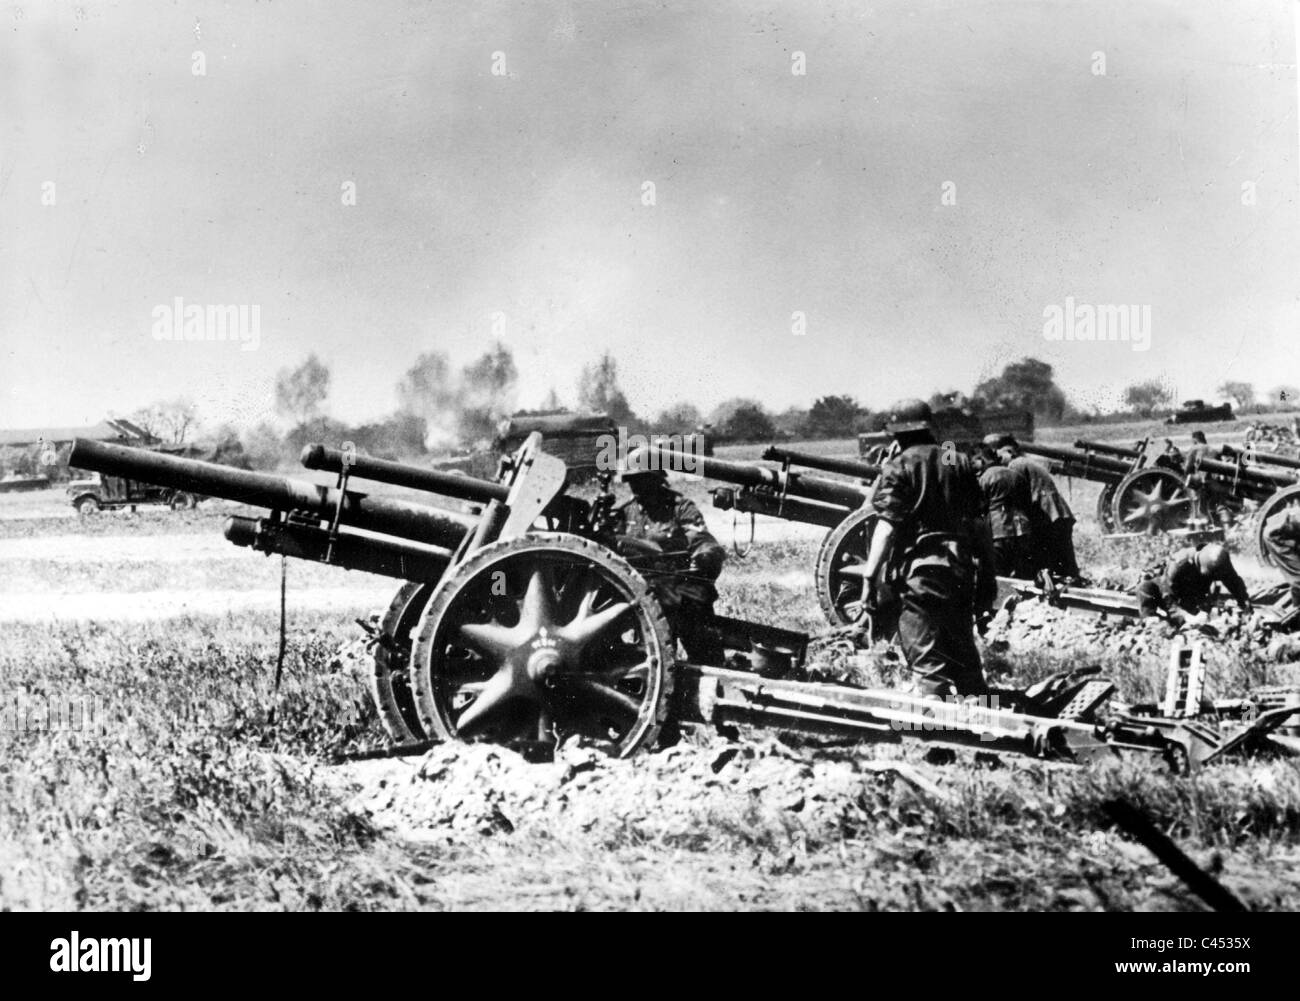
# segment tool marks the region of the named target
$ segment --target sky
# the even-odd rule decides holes
[[[572,405],[580,368],[610,350],[633,408],[647,414],[684,399],[706,410],[731,396],[755,397],[775,411],[843,392],[870,406],[973,384],[1025,355],[1045,359],[1076,406],[1109,408],[1131,382],[1160,379],[1181,399],[1212,396],[1226,378],[1268,387],[1299,383],[1300,257],[1295,3],[1044,0],[1040,2],[564,2],[411,2],[35,2],[0,2],[0,427],[85,424],[162,399],[191,397],[208,424],[273,418],[275,373],[315,352],[333,373],[329,412],[348,422],[378,418],[396,407],[395,384],[420,353],[437,349],[462,366],[502,340],[521,372],[515,405],[538,406],[551,388]],[[253,342],[158,340],[155,319],[179,297],[183,304],[257,306],[260,336]],[[1068,305],[1149,307],[1150,342],[1047,340],[1045,316]]]

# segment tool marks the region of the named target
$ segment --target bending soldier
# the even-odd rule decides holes
[[[885,570],[900,604],[898,630],[900,646],[922,694],[940,696],[980,694],[987,690],[974,637],[975,612],[990,609],[996,594],[993,554],[980,487],[970,458],[954,450],[941,450],[933,436],[930,407],[918,400],[899,405],[887,426],[901,451],[884,464],[871,502],[878,516],[871,539],[865,570],[869,604],[877,604]]]
[[[1222,583],[1243,611],[1250,611],[1251,604],[1246,585],[1234,567],[1227,549],[1222,545],[1211,543],[1177,550],[1166,562],[1148,569],[1137,588],[1140,617],[1158,615],[1177,625],[1184,625],[1189,618],[1204,610],[1215,582]]]
[[[708,626],[713,617],[717,593],[714,583],[719,576],[727,553],[708,530],[695,503],[668,487],[666,471],[652,466],[648,452],[635,449],[620,466],[620,480],[628,485],[633,497],[613,512],[618,551],[642,572],[665,613],[674,636],[680,642],[688,658],[699,663],[720,664],[723,654],[720,642]]]
[[[995,560],[995,571],[998,576],[1031,579],[1034,575],[1029,546],[1030,542],[1032,497],[1030,484],[1023,472],[1001,465],[990,448],[982,446],[975,451],[973,459],[988,512],[988,520]]]
[[[1075,520],[1073,513],[1048,472],[1042,465],[1023,455],[1016,440],[1010,435],[994,435],[984,440],[995,447],[1001,462],[1009,468],[1022,472],[1029,480],[1031,496],[1031,563],[1034,573],[1046,568],[1056,579],[1068,582],[1082,582],[1083,578],[1078,567],[1072,537]]]

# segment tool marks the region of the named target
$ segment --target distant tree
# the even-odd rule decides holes
[[[318,416],[330,389],[330,371],[313,353],[295,369],[281,369],[277,376],[276,387],[276,407],[278,412],[296,425],[300,425]]]
[[[543,414],[555,414],[567,412],[559,397],[555,388],[551,387],[547,395],[543,401],[539,412]]]
[[[687,402],[679,402],[662,410],[653,422],[653,430],[668,434],[687,433],[695,431],[703,422],[703,416],[697,407]]]
[[[440,352],[433,351],[420,354],[397,385],[398,411],[402,413],[422,418],[431,423],[443,423],[455,409],[457,401],[457,392],[446,355]]]
[[[1243,410],[1255,404],[1255,391],[1252,384],[1239,381],[1225,381],[1218,388],[1217,392],[1222,397],[1232,400],[1238,410]]]
[[[770,415],[761,405],[745,403],[735,409],[723,426],[723,436],[730,440],[744,442],[769,441],[775,437],[775,428]]]
[[[947,409],[955,406],[960,407],[967,403],[967,398],[960,390],[950,390],[945,392],[934,392],[927,401],[930,407],[934,410]]]
[[[762,409],[762,404],[758,401],[751,398],[736,397],[725,400],[717,405],[710,413],[707,420],[717,428],[721,428],[729,422],[733,414],[742,407],[750,407]]]
[[[1172,393],[1165,385],[1155,380],[1149,380],[1144,382],[1131,385],[1125,390],[1124,403],[1131,408],[1142,417],[1150,417],[1157,409],[1167,405],[1172,399]]]
[[[1029,411],[1039,418],[1053,422],[1060,421],[1066,406],[1065,393],[1055,384],[1052,366],[1037,359],[1027,357],[1005,366],[1000,375],[983,381],[976,386],[971,402],[973,410],[988,409],[1005,409]]]
[[[845,437],[852,434],[855,421],[861,413],[861,409],[852,397],[846,396],[827,396],[817,399],[808,412],[807,425],[807,435],[819,438],[832,438]]]
[[[1300,388],[1293,386],[1284,385],[1273,388],[1268,394],[1270,404],[1274,409],[1287,410],[1300,409]]]
[[[783,411],[772,418],[777,435],[786,438],[801,438],[807,436],[807,426],[809,411],[804,408],[793,406]]]
[[[458,433],[462,443],[484,443],[495,437],[497,425],[512,412],[518,373],[511,352],[499,342],[482,356],[462,370],[459,389]]]
[[[255,427],[244,431],[240,436],[242,451],[251,468],[257,470],[275,470],[284,458],[286,449],[284,439],[275,426],[268,422],[262,422]]]
[[[580,406],[588,410],[607,414],[617,425],[630,426],[637,423],[637,419],[619,385],[617,363],[607,350],[596,363],[584,367],[579,378],[578,391],[578,401]]]
[[[157,439],[173,444],[183,444],[188,440],[195,428],[197,421],[197,411],[193,402],[185,398],[178,398],[170,401],[159,401],[134,412],[128,419]]]
[[[254,468],[246,452],[237,429],[232,424],[222,424],[212,436],[213,445],[205,460],[212,462],[247,470]]]

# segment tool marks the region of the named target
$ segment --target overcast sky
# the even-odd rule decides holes
[[[421,350],[443,349],[460,365],[488,349],[495,317],[522,373],[517,404],[536,406],[551,387],[572,404],[580,366],[611,349],[633,408],[649,413],[682,398],[705,408],[740,394],[779,409],[828,393],[850,393],[872,406],[937,389],[963,388],[1025,354],[1048,360],[1074,403],[1107,406],[1128,382],[1162,378],[1183,398],[1211,395],[1225,377],[1269,386],[1299,382],[1300,276],[1294,5],[1284,2],[899,2],[408,2],[17,2],[0,6],[0,427],[87,422],[180,394],[193,397],[208,421],[271,417],[275,371],[314,351],[333,369],[332,413],[356,421],[393,410],[395,383]],[[187,303],[260,305],[259,347],[155,340],[151,310],[178,297]],[[1045,340],[1044,308],[1074,302],[1151,306],[1151,347]],[[792,332],[793,313],[806,316],[806,334]]]

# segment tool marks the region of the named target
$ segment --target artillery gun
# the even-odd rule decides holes
[[[900,692],[770,677],[802,667],[808,639],[797,632],[719,616],[713,626],[728,654],[719,665],[680,661],[665,618],[645,576],[610,547],[609,505],[567,495],[564,461],[543,453],[535,434],[509,459],[498,480],[485,480],[392,463],[313,445],[304,450],[304,466],[337,474],[336,486],[246,471],[124,446],[77,440],[72,447],[75,466],[270,509],[265,517],[231,516],[224,532],[237,545],[403,579],[376,634],[371,687],[383,725],[396,746],[383,753],[417,753],[442,740],[485,740],[545,754],[573,736],[620,757],[652,745],[669,717],[727,727],[740,723],[888,741],[905,738],[1083,760],[1121,748],[1161,755],[1174,766],[1192,768],[1235,750],[1258,747],[1291,749],[1279,731],[1295,715],[1295,704],[1251,706],[1223,725],[1206,724],[1194,699],[1173,715],[1153,707],[1109,707],[1115,685],[1087,671],[1056,676],[1022,692],[995,693],[976,704],[939,704]],[[354,490],[354,478],[405,486],[474,506],[473,514]],[[788,473],[806,502],[847,507],[861,496],[852,486]],[[755,487],[779,485],[775,470],[715,468]],[[764,661],[765,650],[785,655]]]

